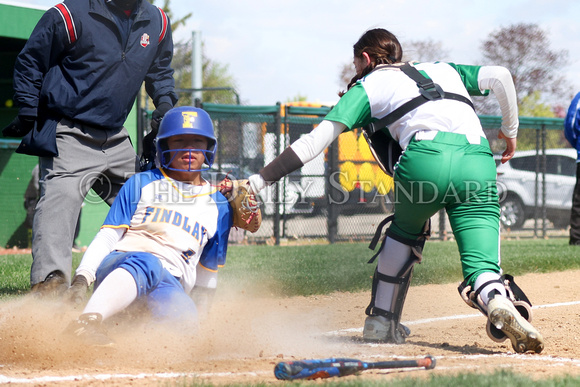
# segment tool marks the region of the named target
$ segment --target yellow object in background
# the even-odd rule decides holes
[[[356,134],[353,131],[349,132],[343,133],[338,137],[339,157],[339,161],[344,161],[351,160],[356,161],[360,159],[360,155],[358,154]]]
[[[375,178],[372,163],[366,162],[360,166],[358,176],[358,180],[360,183],[360,187],[363,191],[368,193],[372,191],[374,187],[374,182]]]
[[[374,157],[366,140],[362,134],[361,134],[358,139],[358,148],[362,158],[362,160],[367,161],[375,161]]]
[[[385,195],[392,190],[394,186],[394,182],[392,177],[383,172],[381,168],[377,164],[374,167],[374,174],[375,178],[374,183],[378,193],[381,195]]]
[[[349,192],[353,191],[357,182],[358,178],[358,173],[356,165],[352,162],[348,161],[343,163],[340,167],[339,181],[341,185],[345,190],[345,191]]]

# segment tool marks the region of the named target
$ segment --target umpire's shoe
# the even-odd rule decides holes
[[[410,329],[401,324],[397,324],[392,320],[386,317],[378,315],[375,316],[371,315],[366,318],[363,330],[363,340],[369,342],[391,343],[398,344],[404,344],[406,339],[410,334]]]
[[[54,271],[47,276],[45,280],[32,286],[30,293],[35,297],[44,298],[44,297],[57,298],[61,297],[68,288],[69,287],[65,277],[60,271]]]
[[[502,295],[496,294],[488,303],[488,317],[490,321],[495,327],[503,332],[511,341],[513,349],[519,353],[524,353],[528,351],[533,351],[540,354],[544,347],[544,340],[542,336],[517,310],[511,301]]]
[[[111,347],[115,344],[113,340],[107,336],[107,335],[102,324],[102,315],[98,313],[86,313],[81,315],[78,319],[72,322],[65,331],[65,334],[78,338],[83,344],[94,347]]]

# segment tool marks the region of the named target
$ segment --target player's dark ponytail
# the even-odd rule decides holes
[[[377,28],[365,32],[353,46],[354,57],[361,57],[364,51],[369,55],[371,62],[360,74],[356,74],[350,81],[347,89],[349,89],[359,80],[371,72],[377,65],[386,64],[391,64],[401,62],[403,54],[402,48],[396,36],[390,32],[384,29]]]

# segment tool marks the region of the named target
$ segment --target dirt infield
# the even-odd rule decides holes
[[[364,312],[369,297],[369,293],[341,293],[311,297],[275,298],[266,296],[254,297],[242,289],[220,290],[211,313],[197,335],[151,328],[141,323],[128,323],[112,326],[110,333],[117,342],[116,348],[96,350],[82,347],[60,335],[70,320],[79,313],[55,302],[39,302],[26,297],[0,304],[0,383],[32,383],[36,385],[164,385],[169,382],[195,379],[216,384],[233,383],[281,383],[274,378],[273,367],[278,361],[311,358],[348,357],[371,361],[418,358],[429,354],[437,359],[435,370],[372,370],[350,378],[366,378],[386,380],[403,376],[424,377],[432,373],[443,374],[470,372],[487,373],[504,368],[538,378],[567,374],[580,375],[580,288],[578,281],[580,270],[548,274],[532,274],[516,278],[516,282],[525,290],[534,305],[533,323],[545,336],[546,348],[541,354],[515,354],[508,341],[496,344],[485,334],[485,319],[461,300],[454,284],[411,287],[404,312],[403,322],[411,328],[412,334],[404,345],[371,345],[360,341]]]

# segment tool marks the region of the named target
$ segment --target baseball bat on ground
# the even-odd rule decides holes
[[[354,374],[360,371],[371,369],[385,369],[404,368],[423,367],[426,369],[433,369],[436,363],[435,358],[430,356],[421,359],[415,360],[385,361],[379,362],[365,362],[355,359],[339,358],[317,359],[287,362],[280,362],[275,366],[274,373],[277,379],[282,380],[311,379],[336,377],[340,377]]]

